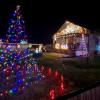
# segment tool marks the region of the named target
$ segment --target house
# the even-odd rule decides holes
[[[75,24],[69,21],[66,21],[61,27],[53,36],[53,45],[54,49],[58,50],[57,51],[65,53],[72,56],[85,56],[94,55],[96,51],[98,55],[100,51],[100,45],[99,47],[100,43],[99,44],[100,40],[100,34],[99,36],[98,32],[92,31],[88,29],[81,26]]]

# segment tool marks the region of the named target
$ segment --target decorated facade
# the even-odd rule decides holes
[[[96,52],[98,52],[96,53],[100,52],[99,48],[98,50],[99,46],[99,34],[98,36],[97,32],[90,31],[89,29],[82,27],[71,22],[67,21],[62,25],[62,26],[53,36],[53,47],[57,50],[55,51],[64,52],[70,55],[75,56],[87,56]],[[90,41],[92,42],[89,42]]]

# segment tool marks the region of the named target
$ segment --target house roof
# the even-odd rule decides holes
[[[87,33],[88,29],[81,26],[75,24],[69,21],[65,21],[65,22],[57,32],[56,34],[58,35],[62,35],[76,33]]]

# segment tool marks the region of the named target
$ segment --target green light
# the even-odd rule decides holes
[[[0,53],[1,52],[4,50],[0,49]]]
[[[11,94],[14,92],[11,90],[8,92]]]
[[[28,47],[31,48],[32,48],[32,45],[30,43]]]

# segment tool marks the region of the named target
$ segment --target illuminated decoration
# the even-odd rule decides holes
[[[35,49],[35,53],[41,53],[42,51],[42,46],[40,44],[39,48],[37,48]]]
[[[54,41],[56,41],[56,35],[54,35]]]
[[[28,44],[30,45],[27,47],[32,48],[32,44]]]
[[[48,68],[48,76],[50,76],[52,71],[51,68]]]
[[[3,50],[5,49],[1,49],[0,52],[0,96],[4,96],[16,94],[23,93],[27,87],[31,85],[30,83],[33,81],[41,80],[42,79],[42,75],[38,68],[37,62],[36,62],[32,56],[32,54],[31,50],[27,49],[22,50],[24,51],[19,50],[15,51],[10,51],[9,49]]]
[[[90,32],[89,30],[85,28],[75,24],[69,21],[65,21],[65,22],[61,27],[53,36],[53,40],[54,48],[60,50],[67,50],[67,52],[65,53],[74,54],[73,50],[74,52],[75,50],[74,49],[76,48],[73,48],[77,46],[76,45],[80,42],[79,38],[82,34],[86,34],[85,35]]]
[[[18,43],[17,47],[20,48],[21,47]]]
[[[58,71],[55,71],[55,78],[58,78],[59,74]]]
[[[75,33],[77,34],[78,33],[83,34],[87,33],[87,32],[86,28],[82,27],[78,25],[75,25],[75,24],[68,21],[67,21],[63,24],[65,25],[61,27],[65,27],[63,29],[61,28],[60,32],[59,32],[55,35],[59,36],[57,35],[63,35]]]
[[[44,66],[42,65],[41,70],[42,74],[44,71]]]
[[[11,17],[12,17],[9,21],[9,26],[6,36],[7,39],[5,40],[9,41],[6,43],[10,42],[8,43],[19,43],[26,44],[27,42],[27,36],[25,32],[25,27],[23,18],[21,14],[20,8],[19,4],[16,8],[16,9],[12,15]]]
[[[48,82],[53,83],[49,86],[51,87],[48,87],[49,91],[49,94],[48,92],[50,99],[51,100],[52,100],[56,98],[56,97],[61,95],[64,94],[65,90],[64,77],[64,76],[60,74],[57,70],[55,71],[50,68],[52,67],[47,68],[49,67],[42,65],[41,68],[42,75],[45,75],[43,76],[44,82],[46,79],[46,82],[50,83]]]
[[[61,81],[64,82],[64,78],[62,74],[61,77]]]
[[[42,52],[42,45],[39,45],[39,52]]]
[[[68,49],[68,45],[66,44],[61,44],[61,49],[65,49],[66,51]]]
[[[55,99],[55,92],[52,88],[52,90],[50,90],[50,99],[53,100]]]
[[[88,56],[88,52],[86,43],[84,34],[82,34],[82,36],[79,47],[78,48],[76,51],[76,56]]]
[[[60,49],[60,44],[58,43],[56,43],[55,46],[56,49]]]
[[[23,44],[27,44],[27,41],[20,40],[22,41],[19,43]]]
[[[100,45],[96,45],[98,46],[96,48],[98,53],[100,53]]]
[[[11,44],[10,46],[9,44],[7,48],[11,48]]]
[[[35,53],[39,53],[39,49],[37,48],[36,47]]]
[[[96,47],[97,53],[100,54],[100,37],[98,37],[98,43]]]
[[[61,91],[65,90],[64,89],[64,83],[62,81],[60,87],[61,87]]]
[[[36,58],[38,58],[42,56],[42,51],[39,50],[39,48],[36,48],[33,53],[33,57]]]

